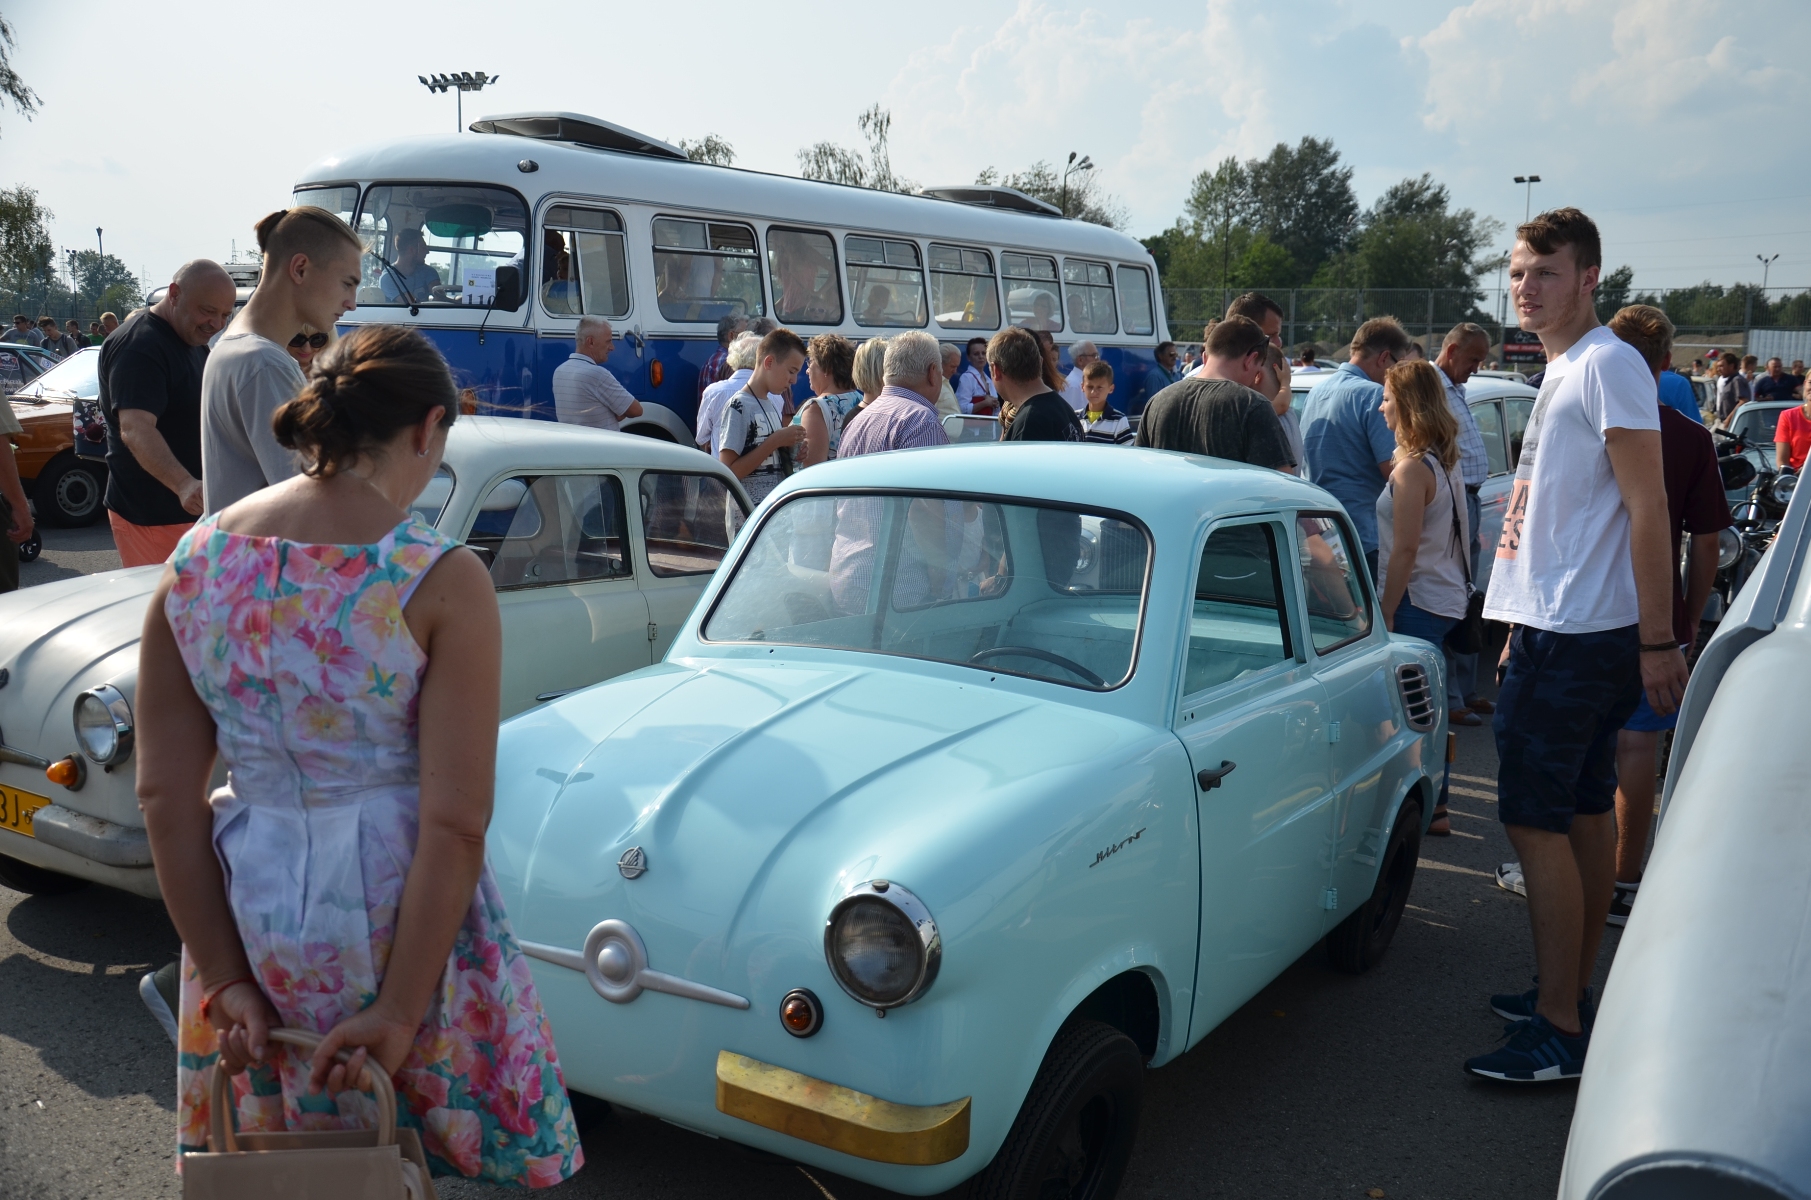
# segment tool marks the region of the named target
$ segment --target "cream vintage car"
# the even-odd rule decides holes
[[[451,430],[444,467],[413,507],[428,521],[465,542],[489,564],[505,630],[501,716],[507,717],[570,691],[660,661],[740,527],[748,508],[745,492],[726,467],[698,451],[643,437],[513,418],[468,417]],[[162,568],[142,567],[47,583],[0,597],[0,884],[26,892],[60,892],[88,880],[155,897],[157,888],[134,788],[133,705],[141,624]]]

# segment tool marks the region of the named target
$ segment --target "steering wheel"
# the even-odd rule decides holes
[[[979,663],[996,656],[1021,656],[1045,661],[1071,672],[1097,688],[1105,688],[1105,679],[1086,667],[1054,652],[1033,647],[1010,645],[1001,645],[982,650],[971,656],[969,663]]]

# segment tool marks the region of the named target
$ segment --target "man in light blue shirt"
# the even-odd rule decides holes
[[[622,419],[642,416],[642,406],[603,364],[613,350],[615,336],[608,321],[588,314],[580,319],[575,338],[575,352],[553,372],[551,385],[558,422],[618,431]]]
[[[1393,316],[1367,320],[1355,333],[1350,348],[1350,360],[1309,393],[1302,416],[1302,432],[1309,479],[1335,496],[1344,506],[1358,535],[1374,582],[1377,578],[1378,536],[1375,505],[1392,468],[1396,441],[1382,414],[1382,380],[1389,369],[1408,355],[1410,339]]]
[[[1481,326],[1467,322],[1455,326],[1445,337],[1434,365],[1441,374],[1448,405],[1458,425],[1457,440],[1471,534],[1469,549],[1470,579],[1477,579],[1481,546],[1478,533],[1481,515],[1480,489],[1490,476],[1487,449],[1466,399],[1465,384],[1487,358],[1492,336]],[[1459,654],[1443,647],[1447,662],[1449,725],[1482,726],[1482,715],[1494,712],[1494,705],[1477,695],[1475,685],[1478,654]]]
[[[444,299],[443,294],[435,294],[437,289],[443,289],[443,282],[437,271],[426,262],[428,250],[424,237],[418,229],[403,229],[396,237],[397,256],[393,271],[384,270],[380,285],[386,300],[392,303],[402,302],[421,304]]]

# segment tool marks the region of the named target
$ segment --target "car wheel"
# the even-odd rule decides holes
[[[1403,802],[1389,839],[1374,889],[1367,901],[1327,936],[1326,943],[1330,960],[1336,968],[1354,974],[1366,972],[1383,958],[1401,921],[1415,873],[1422,833],[1422,809],[1418,800],[1411,798]]]
[[[1078,1021],[1065,1025],[1049,1049],[1017,1117],[995,1159],[976,1177],[970,1193],[972,1200],[1107,1200],[1116,1193],[1131,1155],[1141,1106],[1144,1060],[1135,1043],[1119,1030],[1100,1022]]]
[[[105,489],[104,477],[69,453],[54,460],[39,474],[34,484],[34,500],[38,520],[45,525],[67,527],[88,525],[99,519],[105,511],[102,503]]]
[[[48,896],[68,893],[87,886],[86,881],[45,869],[11,858],[0,856],[0,885],[22,893]]]

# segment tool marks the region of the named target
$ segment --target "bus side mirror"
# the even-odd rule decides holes
[[[518,310],[523,302],[520,269],[510,265],[496,267],[496,287],[494,308],[512,312]]]

